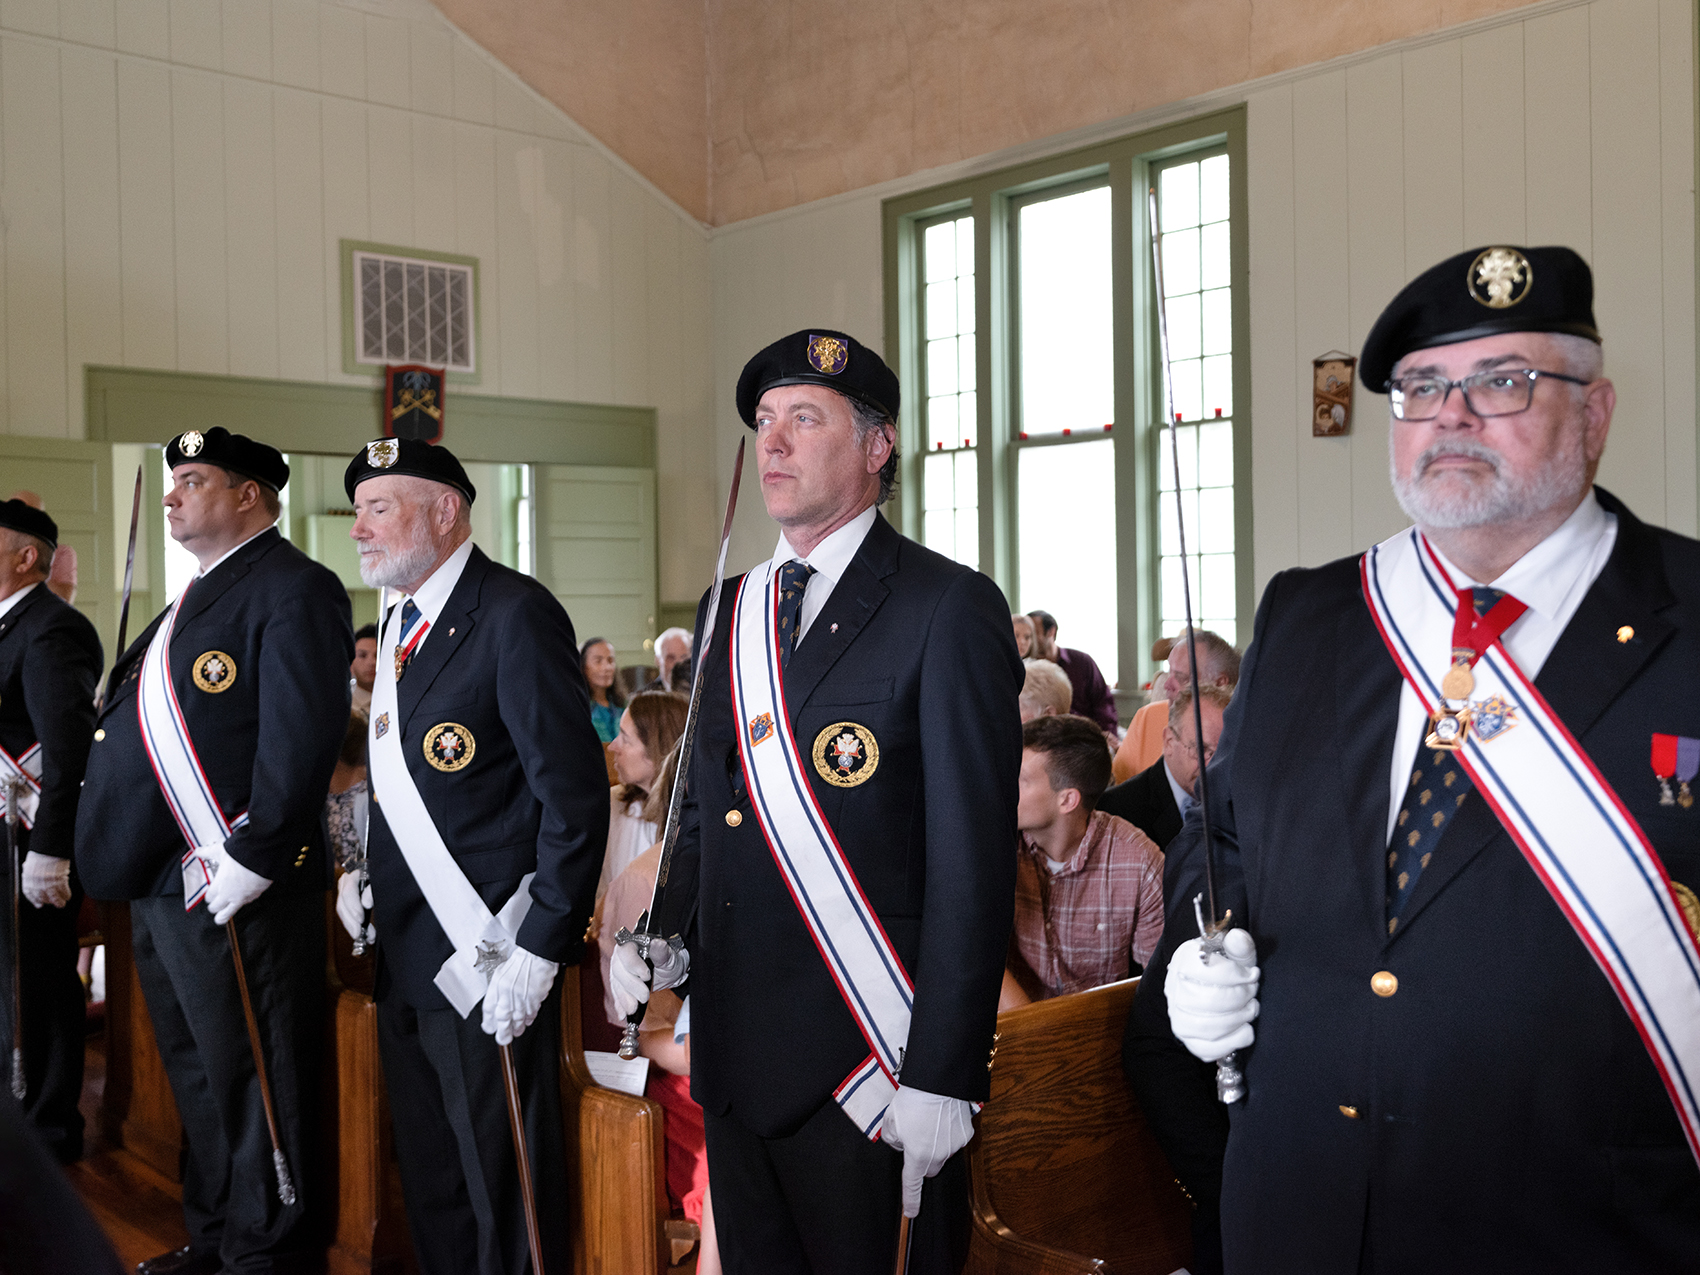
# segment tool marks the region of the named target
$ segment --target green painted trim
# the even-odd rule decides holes
[[[480,384],[484,360],[483,328],[481,305],[481,275],[479,259],[475,257],[342,238],[339,242],[340,263],[343,373],[353,375],[383,377],[384,368],[357,361],[355,352],[354,291],[352,256],[357,251],[469,266],[473,276],[474,342],[474,373],[452,372],[447,374],[447,383]]]
[[[1016,308],[1011,207],[1024,196],[1109,179],[1112,195],[1112,319],[1117,352],[1146,351],[1144,357],[1118,357],[1115,372],[1115,433],[1128,445],[1116,447],[1116,514],[1119,660],[1126,685],[1142,682],[1158,626],[1155,452],[1147,443],[1150,423],[1163,419],[1150,260],[1136,248],[1148,235],[1143,186],[1152,165],[1181,154],[1220,146],[1230,155],[1234,305],[1236,610],[1238,624],[1248,632],[1256,604],[1253,566],[1248,235],[1244,106],[1239,104],[1198,118],[888,200],[882,205],[886,348],[904,385],[922,384],[916,237],[927,222],[972,207],[976,232],[976,321],[979,398],[981,565],[1013,601],[1019,596],[1015,464],[1019,402],[1013,321]],[[918,421],[906,428],[903,516],[916,535],[920,526],[920,456],[925,452]],[[1065,440],[1035,440],[1020,445],[1057,445]]]
[[[161,444],[184,429],[224,425],[261,438],[283,451],[349,456],[379,433],[381,391],[371,387],[90,366],[85,369],[86,432],[91,441]],[[657,452],[655,409],[459,394],[449,398],[446,442],[463,461],[655,468]]]

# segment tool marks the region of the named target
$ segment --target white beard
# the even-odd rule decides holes
[[[1479,443],[1461,439],[1442,441],[1431,445],[1413,461],[1410,478],[1401,478],[1392,464],[1392,485],[1399,505],[1417,526],[1437,530],[1455,530],[1524,521],[1573,500],[1588,486],[1587,467],[1580,428],[1568,434],[1537,472],[1520,481],[1505,474],[1503,455]],[[1425,478],[1427,467],[1440,456],[1464,456],[1491,465],[1494,476],[1487,482],[1466,479],[1454,472]],[[1467,483],[1463,490],[1443,490],[1440,483]]]
[[[359,565],[360,577],[369,588],[385,587],[403,589],[416,582],[428,571],[436,556],[436,549],[431,540],[426,522],[422,517],[415,522],[409,542],[405,547],[375,554],[361,553]]]

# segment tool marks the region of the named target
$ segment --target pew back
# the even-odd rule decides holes
[[[1122,1031],[1139,982],[1134,979],[1000,1013],[989,1100],[978,1119],[978,1135],[969,1148],[974,1218],[968,1271],[975,1275],[1040,1275],[1100,1271],[1124,1275],[1169,1275],[1191,1259],[1190,1208],[1127,1085],[1121,1063]]]

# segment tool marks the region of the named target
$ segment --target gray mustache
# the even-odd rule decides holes
[[[1420,476],[1436,461],[1443,458],[1465,458],[1488,463],[1498,475],[1503,459],[1499,453],[1483,445],[1459,440],[1435,444],[1420,454],[1414,466],[1415,475]]]

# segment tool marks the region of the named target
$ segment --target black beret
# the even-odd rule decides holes
[[[1413,351],[1514,332],[1544,332],[1575,335],[1601,342],[1592,311],[1593,287],[1590,267],[1573,249],[1561,246],[1526,248],[1492,245],[1465,251],[1434,266],[1407,284],[1380,315],[1363,345],[1359,368],[1364,387],[1379,394],[1386,391],[1398,360]]]
[[[402,475],[423,478],[453,487],[461,492],[471,504],[475,499],[475,489],[459,460],[445,447],[414,439],[384,438],[370,442],[352,458],[345,472],[345,491],[352,502],[359,482],[375,476]]]
[[[47,542],[53,549],[58,547],[58,528],[53,519],[45,512],[30,506],[20,499],[11,499],[0,503],[0,526],[24,533]]]
[[[900,406],[899,380],[879,356],[845,333],[822,329],[801,330],[773,343],[749,360],[739,378],[736,393],[737,410],[746,424],[754,428],[756,409],[763,394],[771,387],[798,384],[825,385],[896,420]]]
[[[173,438],[165,448],[168,467],[172,469],[186,463],[210,464],[257,481],[275,491],[280,491],[289,481],[289,467],[281,452],[276,448],[220,427],[212,427],[204,432],[191,429]]]

